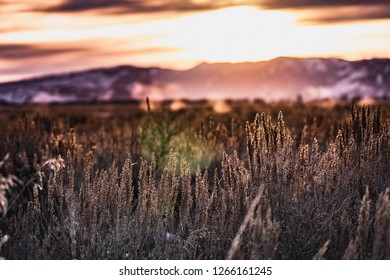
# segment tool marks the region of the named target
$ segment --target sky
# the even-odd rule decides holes
[[[188,69],[202,62],[240,62],[269,60],[280,56],[301,57],[335,57],[351,60],[390,57],[390,0],[216,0],[212,1],[202,0],[6,0],[0,0],[0,82],[12,81],[45,75],[121,65],[132,65],[146,67],[154,66],[175,69]]]

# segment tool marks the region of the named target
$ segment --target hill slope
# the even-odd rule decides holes
[[[390,98],[390,59],[378,59],[355,61],[348,61],[337,59],[313,58],[288,58],[283,57],[272,60],[261,62],[232,64],[228,63],[202,64],[190,70],[178,71],[156,68],[141,68],[129,66],[124,66],[45,77],[23,81],[0,84],[0,102],[10,104],[51,103],[65,103],[112,102],[138,100],[143,99],[147,96],[157,100],[182,98],[191,99],[262,99],[266,101],[295,100],[301,96],[305,101],[320,99],[349,99],[362,98],[385,99]]]

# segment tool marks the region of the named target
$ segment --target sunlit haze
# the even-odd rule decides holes
[[[4,0],[0,2],[0,82],[15,80],[43,75],[119,65],[156,66],[174,69],[187,69],[203,62],[238,62],[267,60],[282,56],[301,57],[335,57],[353,60],[378,57],[390,57],[390,6],[388,1],[354,1],[358,4],[351,5],[351,1],[176,1],[159,1],[151,0],[141,1],[109,0],[87,1],[46,1],[30,0],[26,1]]]

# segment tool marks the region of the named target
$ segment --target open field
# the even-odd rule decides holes
[[[168,102],[150,105],[150,112],[145,104],[111,104],[50,106],[0,107],[0,248],[0,256],[10,259],[310,259],[390,259],[390,103],[374,104],[369,107],[353,106],[348,102],[300,104],[284,103],[243,102]]]

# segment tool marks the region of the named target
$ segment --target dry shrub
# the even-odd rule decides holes
[[[231,104],[231,118],[221,115],[212,115],[212,108],[202,105],[187,106],[187,112],[157,112],[129,111],[128,107],[115,107],[108,119],[91,121],[85,111],[68,115],[28,116],[12,122],[0,132],[0,154],[10,154],[7,164],[0,164],[0,212],[8,208],[0,227],[4,235],[9,236],[7,243],[2,242],[2,255],[9,259],[303,259],[390,259],[390,207],[388,187],[390,183],[390,121],[379,107],[373,114],[366,107],[347,109],[343,107],[321,111],[314,105],[280,106],[287,114],[283,114],[275,107],[264,108],[262,104],[244,104]],[[197,148],[206,155],[198,157]],[[270,113],[254,114],[261,109]],[[254,118],[254,122],[244,122],[249,118]]]

